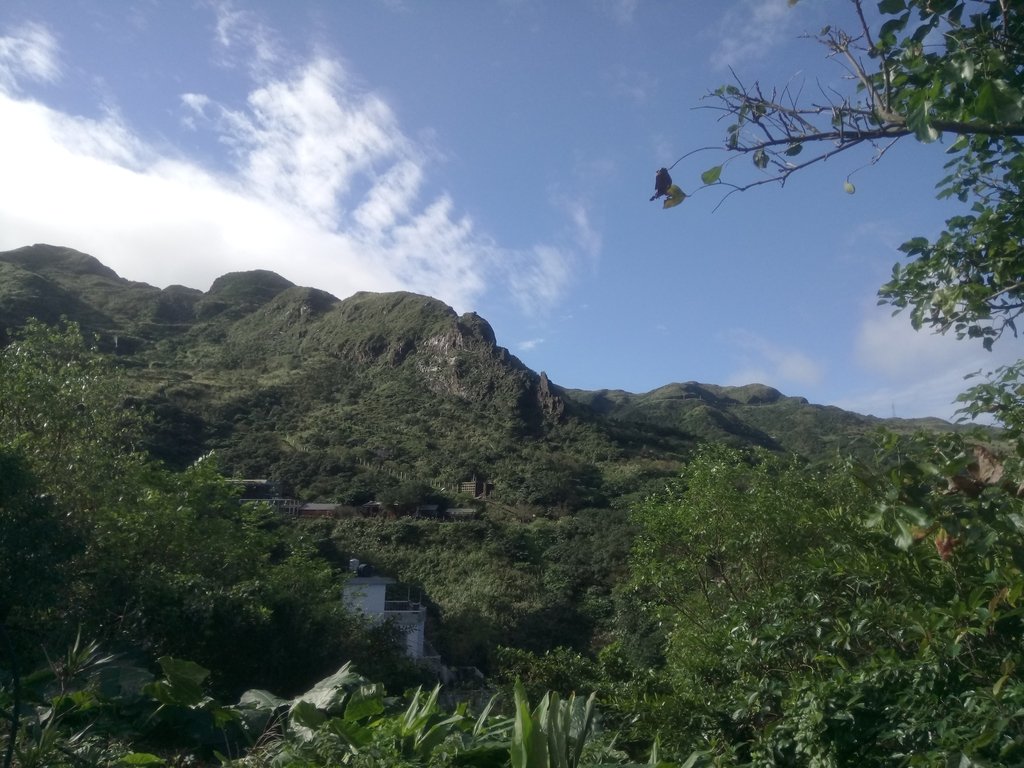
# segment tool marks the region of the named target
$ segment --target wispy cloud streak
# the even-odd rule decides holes
[[[23,97],[21,88],[31,82],[52,81],[60,76],[59,50],[53,35],[40,26],[24,27],[0,39],[0,122],[10,140],[0,147],[0,164],[7,176],[0,192],[0,249],[50,241],[90,251],[124,276],[162,285],[180,283],[202,288],[227,270],[273,268],[294,282],[321,287],[343,297],[357,290],[410,290],[436,296],[463,310],[471,308],[494,285],[501,285],[523,311],[537,312],[556,303],[571,278],[577,248],[592,254],[601,240],[582,209],[565,211],[568,229],[576,234],[568,244],[505,248],[481,231],[446,192],[423,194],[433,158],[404,133],[391,106],[377,94],[356,84],[338,59],[321,53],[303,62],[287,62],[257,19],[227,3],[215,4],[214,43],[239,60],[259,61],[245,71],[254,81],[245,99],[227,103],[194,89],[180,95],[182,125],[197,134],[217,138],[231,162],[214,169],[176,150],[157,149],[114,111],[96,119],[74,116]],[[58,189],[40,183],[40,178],[62,179]]]
[[[7,91],[17,91],[19,80],[52,83],[59,80],[61,73],[58,42],[53,34],[45,27],[39,24],[29,23],[14,30],[8,36],[0,36],[0,89]]]

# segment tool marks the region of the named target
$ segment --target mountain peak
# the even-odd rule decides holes
[[[65,274],[86,275],[95,275],[110,278],[119,279],[118,274],[92,256],[68,247],[45,244],[34,244],[0,254],[3,259],[32,272],[45,273],[52,271],[59,271]]]
[[[206,295],[215,296],[224,299],[257,298],[265,301],[271,299],[283,290],[294,286],[294,284],[273,271],[259,269],[227,273],[214,280]]]

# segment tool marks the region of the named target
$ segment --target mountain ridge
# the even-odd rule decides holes
[[[605,504],[658,487],[659,479],[674,473],[698,443],[715,440],[821,457],[863,443],[878,426],[955,428],[936,420],[896,422],[812,404],[763,384],[728,387],[691,381],[670,383],[646,393],[562,388],[499,345],[490,323],[474,312],[461,314],[435,298],[407,292],[358,292],[343,300],[317,288],[299,286],[267,269],[235,272],[218,277],[207,292],[176,285],[162,289],[123,279],[96,258],[67,247],[36,245],[0,253],[0,344],[31,316],[53,324],[63,315],[97,337],[100,348],[113,354],[128,375],[135,396],[155,414],[150,447],[155,457],[181,467],[209,450],[217,450],[226,471],[237,476],[275,476],[291,484],[295,495],[357,502],[402,484],[394,478],[416,478],[420,491],[449,488],[473,475],[495,480],[499,496],[511,503],[569,509]]]

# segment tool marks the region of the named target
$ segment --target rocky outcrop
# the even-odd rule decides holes
[[[557,421],[561,421],[565,413],[565,402],[561,397],[553,391],[552,386],[547,376],[546,372],[541,372],[537,383],[536,390],[537,402],[543,414],[549,418]]]

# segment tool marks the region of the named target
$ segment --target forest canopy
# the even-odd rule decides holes
[[[2,766],[221,764],[225,766],[438,765],[539,767],[631,764],[701,766],[991,766],[1024,764],[1024,406],[1023,361],[998,370],[961,397],[966,415],[991,414],[1005,429],[995,446],[961,434],[879,435],[873,455],[815,460],[766,449],[713,444],[695,448],[682,471],[642,499],[626,495],[628,509],[578,509],[547,519],[488,518],[458,527],[422,520],[292,524],[266,507],[241,505],[209,456],[178,472],[153,463],[139,450],[147,419],[126,396],[115,360],[98,352],[76,326],[31,324],[0,353],[0,620],[5,648],[0,674]],[[1024,299],[1021,198],[1024,175],[1024,21],[1010,0],[848,0],[855,26],[820,30],[826,61],[849,74],[850,92],[772,88],[740,77],[712,92],[710,104],[728,118],[720,163],[702,173],[704,189],[730,194],[788,178],[814,163],[867,145],[880,170],[900,142],[945,143],[937,165],[937,195],[961,205],[940,233],[910,239],[879,299],[908,315],[912,325],[984,344],[1013,344]],[[336,594],[341,577],[330,556],[344,550],[377,554],[390,569],[432,586],[438,639],[486,668],[505,696],[477,707],[442,703],[440,690],[411,689],[424,675],[401,655],[399,634],[347,612]],[[527,490],[546,502],[567,483],[581,504],[602,501],[579,466],[555,466]]]

